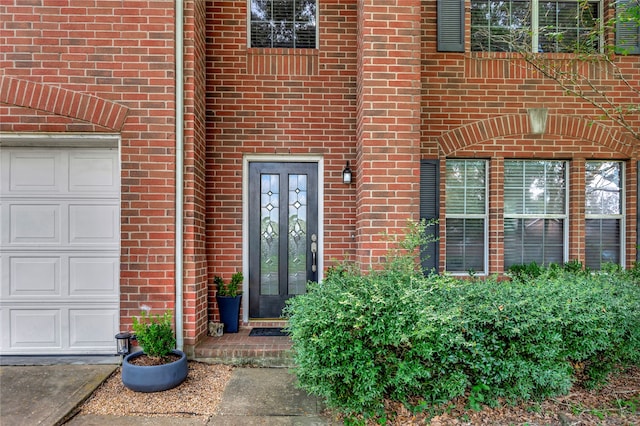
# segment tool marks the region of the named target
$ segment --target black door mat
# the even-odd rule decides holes
[[[256,327],[251,330],[249,336],[276,337],[284,336],[288,336],[288,335],[283,328],[276,327],[270,328],[264,328]]]

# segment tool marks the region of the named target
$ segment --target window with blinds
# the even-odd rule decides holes
[[[488,214],[487,191],[487,162],[483,160],[451,160],[446,162],[446,237],[446,271],[453,273],[487,273],[487,238]]]
[[[249,34],[250,47],[259,48],[316,48],[317,44],[317,15],[317,4],[315,0],[250,0],[250,17]]]
[[[623,221],[623,210],[622,162],[595,161],[587,161],[585,167],[585,239],[585,264],[589,269],[599,270],[604,263],[610,263],[621,264]]]
[[[566,261],[565,248],[568,237],[567,228],[567,210],[566,161],[506,160],[504,166],[504,266],[505,270],[514,265],[535,262],[540,265],[547,265],[551,263],[562,264]]]
[[[563,52],[598,52],[601,47],[601,37],[602,5],[600,1],[551,1],[533,0],[529,1],[513,0],[471,0],[471,46],[473,51],[520,51],[524,49],[540,53]]]

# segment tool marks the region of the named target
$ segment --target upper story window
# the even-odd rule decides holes
[[[259,48],[317,48],[317,0],[250,0],[250,18],[249,33],[250,47]]]
[[[531,52],[574,52],[578,49],[598,50],[603,46],[602,36],[597,34],[602,26],[603,5],[602,0],[547,1],[539,0],[522,1],[514,0],[471,0],[471,51],[514,51],[513,44],[517,41],[523,46],[531,46]],[[468,34],[465,5],[467,0],[437,0],[437,50],[441,52],[464,52],[468,49],[466,38]],[[615,8],[616,18],[614,27],[616,52],[626,54],[640,54],[640,26],[637,19],[638,0],[612,0],[608,3]]]
[[[573,0],[557,1],[532,0],[528,1],[516,0],[471,0],[471,50],[476,51],[519,51],[524,50],[541,53],[574,52],[598,52],[602,43],[600,31],[602,6],[600,1],[577,1]]]

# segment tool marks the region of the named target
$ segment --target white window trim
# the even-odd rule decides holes
[[[485,214],[452,214],[446,213],[444,230],[446,234],[446,219],[484,219],[483,232],[484,232],[483,271],[476,271],[478,276],[489,276],[489,264],[488,260],[489,245],[489,193],[490,189],[489,184],[489,168],[490,164],[488,160],[482,160],[485,164],[485,208]],[[445,271],[449,274],[455,276],[470,276],[469,271],[450,271],[446,269],[446,243],[445,246]],[[476,159],[455,158],[447,161],[479,161]],[[446,173],[446,163],[445,165],[445,175]]]
[[[626,165],[624,161],[614,160],[587,160],[587,162],[616,162],[620,164],[620,187],[621,191],[620,198],[620,204],[621,213],[617,215],[593,214],[585,214],[585,221],[589,219],[620,219],[620,265],[622,268],[626,268],[626,205],[626,189],[625,171]]]
[[[531,29],[532,35],[531,52],[539,52],[539,32],[540,34],[539,27],[539,0],[532,0],[531,13],[532,14],[531,19]]]
[[[319,29],[320,25],[319,18],[319,0],[315,0],[316,4],[315,19],[316,24],[315,29],[315,48],[297,48],[293,47],[281,48],[279,49],[293,49],[297,50],[314,49],[316,50],[319,49]],[[266,49],[259,47],[253,47],[251,43],[251,32],[252,28],[251,11],[251,0],[247,0],[247,40],[246,40],[248,48],[259,49]]]
[[[539,2],[544,0],[532,0],[532,21],[531,25],[532,31],[532,52],[539,52],[539,18],[538,20],[539,12]],[[604,11],[604,0],[599,0],[593,1],[589,0],[588,3],[598,3],[598,10],[597,23],[599,27],[600,34],[599,39],[599,51],[601,54],[604,50],[604,27],[603,23]],[[580,3],[584,0],[561,0],[565,2],[571,2]],[[564,52],[546,52],[547,53],[563,53]]]
[[[569,214],[570,200],[570,175],[569,171],[570,167],[570,161],[553,159],[541,159],[540,161],[550,162],[555,161],[561,161],[564,165],[565,190],[564,205],[564,214],[538,214],[534,215],[530,214],[509,214],[505,212],[503,215],[503,223],[505,219],[562,219],[564,223],[563,230],[563,263],[568,262],[569,254],[569,239],[571,223],[571,218]],[[537,160],[527,159],[523,160],[519,159],[505,159],[504,162],[513,161],[535,161]],[[503,184],[502,192],[502,196],[504,200],[504,186]],[[504,231],[504,222],[503,224],[503,233]]]
[[[539,51],[539,32],[540,30],[538,14],[539,16],[539,2],[543,0],[531,0],[531,21],[529,29],[531,30],[531,52],[535,53]],[[597,17],[601,32],[603,32],[604,8],[604,0],[597,0],[595,1],[589,1],[589,3],[598,3],[598,17]],[[600,33],[599,48],[601,54],[604,50],[604,45],[605,41],[603,33]],[[569,52],[542,52],[545,54],[565,54]],[[583,0],[563,0],[561,1],[579,3]]]

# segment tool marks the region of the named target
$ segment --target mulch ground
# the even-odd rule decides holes
[[[136,357],[130,358],[128,362],[133,365],[142,366],[153,366],[162,365],[173,362],[178,361],[181,357],[175,354],[170,354],[165,357],[151,357],[144,354]]]
[[[506,404],[497,408],[485,407],[479,411],[470,410],[467,398],[458,398],[445,407],[434,408],[418,414],[412,413],[400,403],[387,402],[386,407],[388,424],[395,426],[426,424],[434,426],[463,425],[524,425],[531,426],[554,425],[569,426],[614,425],[640,425],[640,368],[632,368],[624,372],[612,376],[606,386],[596,390],[590,390],[575,386],[569,394],[538,402],[523,403],[515,406]],[[368,424],[373,426],[377,422],[372,420]]]

